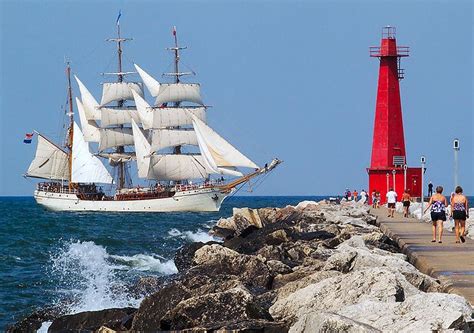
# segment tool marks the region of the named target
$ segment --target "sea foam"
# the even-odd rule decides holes
[[[140,271],[144,271],[157,272],[166,275],[174,274],[178,272],[175,264],[173,260],[167,260],[160,256],[156,255],[152,255],[136,254],[138,255],[128,256],[110,255],[109,257],[119,264],[124,265],[120,268],[130,269],[128,268],[134,269]]]
[[[142,299],[128,293],[129,289],[126,282],[121,276],[120,272],[126,270],[149,271],[164,274],[172,274],[178,272],[173,262],[157,256],[140,254],[129,256],[109,255],[105,247],[98,245],[91,241],[71,241],[66,243],[56,254],[52,255],[52,273],[56,275],[60,282],[57,290],[74,301],[67,312],[71,314],[86,311],[93,311],[117,307],[138,307]]]
[[[222,241],[222,240],[209,234],[208,232],[201,230],[203,229],[199,229],[196,231],[184,231],[182,232],[175,228],[173,228],[167,232],[172,237],[177,237],[193,242],[201,242],[218,241]]]

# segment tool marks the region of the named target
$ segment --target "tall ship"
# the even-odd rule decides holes
[[[257,177],[259,182],[282,161],[275,159],[261,167],[248,158],[210,127],[206,121],[208,107],[202,101],[199,83],[186,83],[184,77],[195,73],[180,71],[180,52],[186,48],[178,45],[176,27],[172,31],[174,46],[166,49],[173,53],[173,71],[162,74],[170,78],[169,82],[159,82],[135,63],[135,71],[124,71],[122,67],[122,45],[131,39],[121,37],[119,20],[117,23],[117,37],[106,40],[116,43],[117,61],[117,72],[101,74],[115,79],[102,83],[102,97],[99,103],[79,78],[75,76],[81,95],[75,98],[80,127],[75,119],[71,81],[71,69],[68,62],[66,69],[68,88],[66,114],[68,120],[64,143],[59,145],[37,131],[37,146],[35,156],[24,176],[43,179],[38,185],[33,195],[38,204],[55,211],[153,212],[200,211],[218,211],[224,199]],[[144,179],[147,185],[133,185],[135,178]],[[144,88],[148,91],[154,103],[147,103]],[[134,75],[142,80],[127,80]]]

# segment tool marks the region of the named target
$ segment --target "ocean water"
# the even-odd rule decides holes
[[[40,307],[67,301],[67,313],[127,306],[138,306],[141,300],[129,292],[128,286],[141,276],[158,275],[168,275],[177,272],[173,259],[175,252],[186,243],[197,241],[208,241],[214,239],[207,233],[220,217],[232,216],[232,207],[280,207],[294,205],[303,200],[320,200],[325,197],[232,197],[224,201],[221,211],[216,213],[153,213],[149,214],[131,213],[126,214],[96,213],[50,212],[37,205],[32,197],[0,197],[0,331],[23,316]]]

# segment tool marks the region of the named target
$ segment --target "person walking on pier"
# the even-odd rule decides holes
[[[438,243],[442,243],[443,226],[443,222],[446,221],[446,210],[447,202],[446,197],[442,194],[443,190],[443,186],[437,186],[435,194],[431,196],[428,206],[423,213],[424,214],[431,206],[431,214],[433,237],[432,242],[436,242],[436,230],[438,235]]]
[[[404,193],[402,195],[402,200],[404,212],[404,217],[408,218],[409,213],[409,209],[411,201],[411,197],[408,189],[405,189]]]
[[[463,190],[461,186],[457,186],[455,190],[455,194],[451,198],[451,216],[454,220],[455,224],[456,243],[465,242],[465,222],[468,217],[469,219],[469,206],[467,198],[463,194]]]
[[[397,193],[392,189],[394,188],[390,188],[389,193],[388,191],[386,195],[387,201],[388,213],[388,217],[394,217],[395,208],[397,200]]]
[[[428,185],[428,195],[430,198],[433,194],[433,185],[431,181],[430,181]]]

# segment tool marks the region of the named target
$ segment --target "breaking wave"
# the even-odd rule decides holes
[[[182,232],[175,228],[172,229],[168,231],[168,233],[171,237],[177,237],[193,242],[203,242],[216,241],[220,241],[222,240],[218,238],[208,234],[208,232],[201,230],[203,229],[199,229],[196,231],[184,231]]]
[[[161,256],[155,255],[150,255],[139,254],[132,256],[126,256],[110,255],[110,258],[114,260],[118,264],[123,265],[123,268],[127,269],[131,268],[140,271],[144,271],[157,272],[166,275],[174,274],[178,272],[175,264],[173,260],[167,260]]]
[[[62,248],[51,256],[52,262],[52,274],[56,275],[59,281],[58,290],[63,299],[70,299],[72,303],[67,310],[69,314],[85,311],[93,311],[116,307],[137,307],[143,298],[129,293],[129,285],[123,276],[123,272],[132,270],[156,272],[164,275],[176,273],[177,269],[173,261],[151,255],[138,254],[133,256],[108,255],[105,247],[98,245],[91,241],[71,241],[64,244]]]

